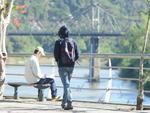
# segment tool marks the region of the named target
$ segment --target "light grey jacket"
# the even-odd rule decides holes
[[[44,78],[44,74],[41,73],[40,64],[39,66],[39,61],[36,56],[32,55],[28,61],[27,62],[25,68],[25,73],[24,74],[27,82],[30,83],[34,83],[38,82],[40,78]]]

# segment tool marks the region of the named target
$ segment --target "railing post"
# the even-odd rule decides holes
[[[105,100],[104,100],[107,104],[110,100],[111,96],[112,82],[112,69],[111,60],[110,57],[108,63],[109,61],[109,76],[108,85],[106,91]]]
[[[55,64],[55,59],[51,57],[50,59],[50,63],[53,67],[52,66],[52,71],[51,71],[49,76],[54,79],[55,79],[55,77],[56,71],[57,73],[55,66],[54,68]],[[47,99],[50,99],[51,97],[51,91],[48,87]]]
[[[90,79],[88,80],[93,81],[99,81],[99,75],[100,67],[100,63],[99,58],[96,58],[92,56],[91,58],[90,56],[90,67],[89,65],[90,69],[89,68],[90,74],[89,72]],[[91,28],[92,26],[92,31],[96,31],[99,32],[100,30],[100,14],[99,7],[96,7],[94,4],[97,2],[92,0],[91,2],[92,10],[92,15],[91,22],[92,20],[92,24]],[[91,36],[90,41],[91,49],[90,53],[92,54],[94,53],[98,53],[99,39],[97,36]]]

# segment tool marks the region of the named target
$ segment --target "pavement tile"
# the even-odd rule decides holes
[[[121,105],[105,104],[100,103],[82,102],[73,102],[74,109],[72,110],[65,110],[61,109],[61,103],[60,101],[56,102],[51,101],[39,102],[35,100],[23,99],[17,100],[10,99],[6,100],[0,101],[0,113],[150,113],[150,111],[131,111],[132,108],[132,110],[136,107],[134,106]]]

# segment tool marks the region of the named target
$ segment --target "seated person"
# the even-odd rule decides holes
[[[57,90],[55,82],[53,78],[48,78],[44,76],[45,75],[41,73],[40,64],[39,66],[39,61],[42,56],[45,56],[44,49],[41,47],[37,47],[34,51],[34,53],[27,62],[25,68],[25,75],[24,73],[26,81],[31,84],[35,83],[44,84],[50,84],[50,87],[52,99],[59,100],[59,99],[61,97],[57,96]]]

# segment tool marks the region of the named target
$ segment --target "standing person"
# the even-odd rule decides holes
[[[63,86],[64,91],[63,96],[62,104],[61,105],[64,110],[66,110],[73,109],[72,102],[70,86],[70,82],[74,68],[75,62],[79,57],[79,54],[77,45],[75,41],[71,38],[69,38],[69,32],[66,26],[63,26],[59,29],[58,34],[60,38],[61,39],[56,40],[54,50],[54,56],[58,66],[58,70]]]
[[[41,47],[37,47],[34,51],[34,53],[30,58],[27,63],[25,69],[25,78],[27,82],[31,84],[35,83],[44,84],[50,84],[51,95],[53,100],[60,100],[58,99],[61,97],[57,96],[57,91],[54,79],[52,78],[48,78],[43,74],[41,73],[40,64],[39,66],[39,61],[42,56],[45,56],[44,49]]]

